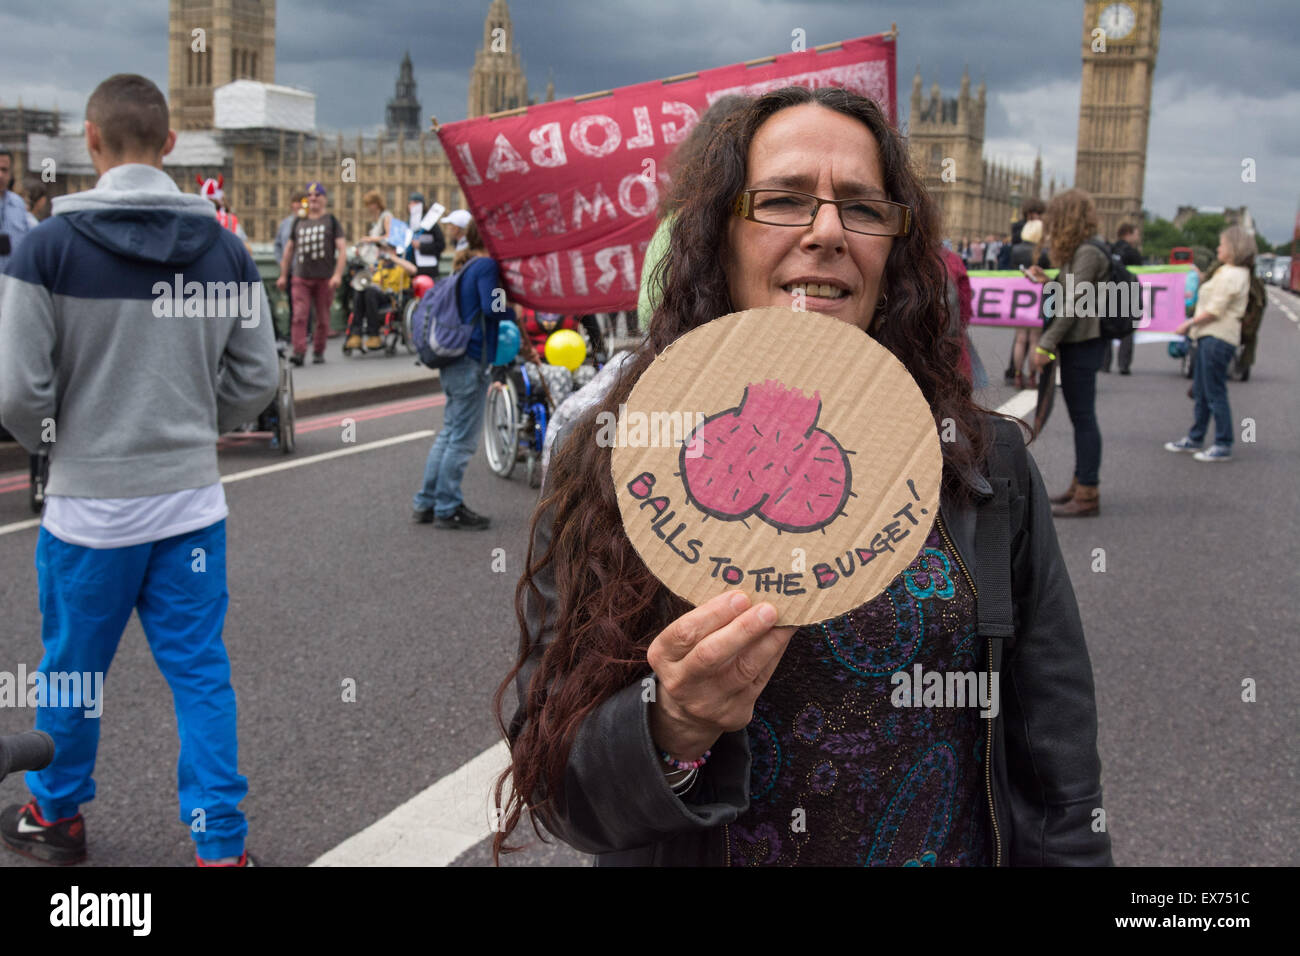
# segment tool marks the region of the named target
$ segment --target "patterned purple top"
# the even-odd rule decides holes
[[[989,812],[983,777],[987,726],[982,714],[990,700],[983,647],[977,637],[974,595],[954,553],[946,546],[936,524],[916,560],[880,596],[837,619],[799,630],[758,702],[748,732],[752,755],[750,809],[728,828],[729,865],[990,865]]]

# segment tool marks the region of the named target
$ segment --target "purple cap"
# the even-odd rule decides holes
[[[327,192],[324,186],[320,182],[312,181],[306,188],[306,192],[308,196],[318,195],[322,196],[326,196]]]

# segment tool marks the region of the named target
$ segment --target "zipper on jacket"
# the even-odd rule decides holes
[[[987,718],[986,769],[986,791],[995,845],[995,867],[1001,866],[1001,840],[994,807],[991,771],[993,755],[993,722],[995,718],[991,715]],[[942,517],[937,516],[936,524],[944,541],[953,554],[974,595],[978,598],[978,592],[973,579],[963,561],[959,551],[949,536]],[[987,638],[988,679],[991,687],[992,675],[992,661],[993,651],[991,638]]]
[[[725,861],[728,869],[731,865],[729,830],[729,824],[724,824],[724,837],[726,852]]]

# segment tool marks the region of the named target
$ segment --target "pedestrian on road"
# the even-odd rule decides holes
[[[314,364],[323,364],[330,327],[331,307],[335,294],[341,285],[346,259],[346,238],[343,228],[335,216],[327,211],[327,191],[320,182],[312,182],[307,186],[308,214],[294,222],[281,261],[277,285],[279,289],[291,288],[292,301],[292,362],[298,366],[303,365],[307,346],[307,321],[313,306],[316,314],[314,333]]]
[[[408,255],[417,268],[417,274],[437,280],[440,274],[440,258],[447,243],[440,226],[434,222],[428,231],[419,227],[424,214],[425,199],[422,193],[414,191],[409,194],[408,207],[411,213],[412,242]]]
[[[1037,472],[1017,426],[977,408],[959,368],[960,350],[949,337],[944,267],[937,254],[938,211],[911,166],[905,143],[875,102],[842,89],[790,87],[765,94],[719,130],[698,163],[674,178],[677,219],[666,262],[664,295],[648,336],[603,398],[557,437],[516,602],[522,628],[519,659],[495,700],[517,693],[518,707],[502,727],[510,741],[511,767],[497,785],[510,791],[494,846],[500,852],[524,815],[603,865],[907,865],[1110,864],[1109,836],[1092,825],[1102,802],[1091,669],[1078,613]],[[912,576],[924,569],[931,586],[923,591],[901,574],[881,596],[836,619],[803,629],[775,627],[776,609],[733,590],[693,609],[652,576],[625,533],[611,473],[611,450],[598,432],[652,362],[688,331],[736,310],[790,306],[789,284],[810,274],[836,278],[848,294],[818,301],[816,308],[869,334],[904,363],[939,419],[951,421],[958,434],[944,446],[942,509]],[[969,706],[901,711],[890,704],[890,672],[939,662],[1002,675],[1001,710],[982,718]],[[976,615],[977,557],[1010,539],[1015,553],[986,564],[1012,568],[1002,607],[1016,621],[1014,645],[976,638],[997,597],[982,588]],[[1012,519],[999,509],[1008,485],[987,480],[990,467],[1014,486]],[[869,658],[874,666],[857,669],[842,662]]]
[[[1046,206],[1037,200],[1038,210],[1026,214],[1031,216],[1019,231],[1020,240],[1011,249],[1011,268],[1028,268],[1036,263],[1044,269],[1051,265],[1045,251],[1041,249],[1043,234],[1041,215]],[[1015,329],[1012,353],[1012,363],[1006,373],[1018,389],[1038,387],[1038,376],[1031,366],[1026,375],[1026,362],[1034,353],[1039,344],[1043,328],[1039,325],[1032,327],[1022,327]]]
[[[284,253],[292,234],[292,228],[297,220],[306,216],[306,192],[298,191],[291,196],[290,212],[279,224],[274,242],[274,253],[277,264],[285,261]],[[288,294],[285,298],[287,305],[290,331],[292,328],[292,296]],[[277,329],[277,338],[281,337],[281,332]]]
[[[1197,461],[1218,462],[1231,460],[1234,425],[1227,395],[1228,368],[1241,342],[1242,320],[1246,313],[1250,290],[1251,271],[1246,264],[1254,259],[1257,247],[1254,235],[1238,225],[1221,232],[1217,253],[1221,266],[1200,286],[1196,315],[1179,326],[1174,332],[1189,335],[1196,343],[1193,388],[1195,407],[1193,425],[1184,438],[1164,444],[1167,450],[1175,452],[1193,452]],[[1202,450],[1212,414],[1215,422],[1215,440],[1208,452]]]
[[[1139,266],[1143,264],[1138,226],[1130,222],[1124,222],[1119,227],[1115,244],[1111,248],[1111,256],[1117,258],[1125,266]],[[1134,344],[1134,335],[1129,335],[1119,340],[1118,359],[1119,375],[1130,375]],[[1108,339],[1102,366],[1103,373],[1110,373],[1115,344]]]
[[[475,323],[465,355],[438,371],[446,400],[442,425],[427,458],[422,486],[413,498],[414,521],[451,529],[486,529],[491,520],[469,509],[464,503],[461,487],[466,466],[477,449],[490,374],[488,368],[496,354],[499,324],[506,307],[498,263],[489,256],[475,222],[469,220],[465,228],[467,259],[457,278],[456,301],[462,317],[481,314],[483,321]]]
[[[27,205],[23,198],[11,189],[14,180],[13,153],[6,149],[0,149],[0,271],[4,270],[9,259],[33,227],[29,225]]]
[[[1033,265],[1035,253],[1041,258],[1039,264],[1046,268],[1051,265],[1044,251],[1038,251],[1042,239],[1041,222],[1046,205],[1040,197],[1031,197],[1024,202],[1021,210],[1023,219],[1013,224],[1007,269],[1018,269]],[[1023,389],[1027,382],[1032,382],[1029,387],[1036,387],[1033,373],[1025,375],[1025,360],[1037,343],[1042,328],[1018,328],[1013,331],[1013,347],[1010,360],[1004,374],[1004,383]],[[1030,222],[1039,222],[1033,241],[1025,239],[1024,230]]]
[[[1074,474],[1069,490],[1052,498],[1052,514],[1058,517],[1082,517],[1099,515],[1099,477],[1102,443],[1096,412],[1096,378],[1106,343],[1100,337],[1100,322],[1096,308],[1087,307],[1099,293],[1098,283],[1108,279],[1110,264],[1105,253],[1087,240],[1097,237],[1098,219],[1091,195],[1079,188],[1056,194],[1046,210],[1044,230],[1049,238],[1050,258],[1060,268],[1052,291],[1045,290],[1044,310],[1049,322],[1031,359],[1037,372],[1059,356],[1062,390],[1074,431],[1075,459]],[[1036,263],[1026,274],[1036,282],[1047,283],[1047,275]],[[1067,277],[1073,277],[1074,300],[1065,300]]]
[[[100,179],[91,190],[57,198],[51,219],[28,237],[8,267],[0,298],[0,416],[26,449],[49,451],[48,491],[36,551],[47,688],[55,675],[78,675],[101,686],[132,612],[137,612],[151,651],[172,692],[180,737],[179,777],[180,819],[191,832],[199,865],[246,866],[247,821],[239,809],[248,781],[238,772],[236,700],[222,634],[227,605],[225,500],[215,452],[218,433],[255,418],[275,394],[279,368],[269,307],[256,266],[237,237],[218,223],[212,202],[181,193],[162,165],[175,143],[165,97],[149,79],[117,74],[97,86],[86,105],[86,145]],[[26,774],[32,800],[0,813],[0,835],[11,849],[50,863],[74,863],[86,857],[85,822],[79,808],[96,796],[93,772],[100,733],[98,714],[86,711],[85,682],[80,693],[45,701],[36,712],[36,728],[53,736],[56,756],[46,769]],[[258,297],[248,309],[243,292],[217,308],[178,301],[194,285],[245,288]],[[133,812],[126,840],[150,826]]]

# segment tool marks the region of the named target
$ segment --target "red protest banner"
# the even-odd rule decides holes
[[[875,99],[896,123],[896,49],[892,33],[829,44],[809,50],[616,89],[612,91],[444,125],[437,132],[491,255],[498,260],[511,299],[540,311],[574,314],[635,308],[642,261],[656,224],[656,209],[669,181],[663,168],[669,155],[713,101],[730,94],[755,95],[789,85],[842,87]]]

